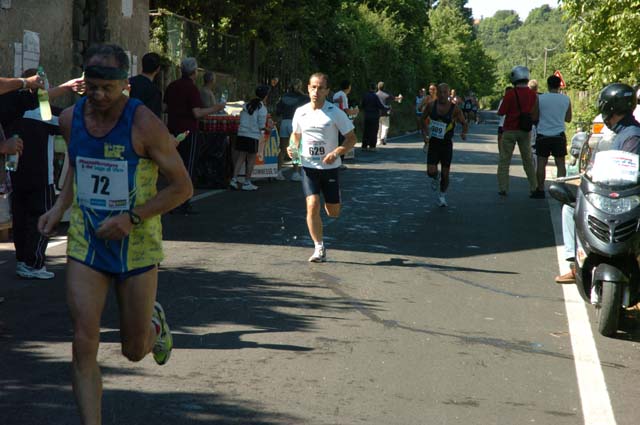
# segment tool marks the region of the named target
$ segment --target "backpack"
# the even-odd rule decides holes
[[[518,89],[514,88],[514,92],[516,97],[517,106],[520,113],[518,119],[518,125],[519,129],[523,131],[530,132],[532,128],[533,124],[533,120],[530,112],[522,112],[519,102],[519,99],[517,94],[517,90]]]

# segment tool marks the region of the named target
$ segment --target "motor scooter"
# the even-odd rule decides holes
[[[625,308],[635,305],[640,298],[640,269],[637,262],[640,257],[640,183],[638,179],[638,155],[627,152],[611,150],[613,135],[592,134],[584,144],[579,154],[580,184],[577,188],[564,182],[553,183],[549,190],[552,197],[575,208],[575,268],[577,289],[584,300],[595,306],[599,333],[608,337],[614,336],[619,328],[620,320]]]

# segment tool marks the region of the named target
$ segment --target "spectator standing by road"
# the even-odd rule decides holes
[[[333,95],[332,99],[334,104],[338,105],[339,108],[352,120],[357,116],[358,112],[358,107],[350,108],[348,96],[351,92],[351,84],[349,80],[343,80],[340,84],[340,90]],[[340,133],[338,133],[340,147],[344,143],[344,136]],[[347,169],[346,165],[342,162],[341,167],[343,169]],[[344,161],[344,154],[341,158],[342,161]]]
[[[278,157],[278,165],[279,169],[276,180],[284,180],[285,178],[282,172],[283,164],[286,158],[289,139],[292,133],[292,120],[296,109],[301,106],[309,102],[309,96],[303,92],[303,84],[301,80],[296,77],[293,81],[287,93],[284,94],[276,106],[276,115],[281,116],[280,135],[280,149]],[[302,181],[302,175],[298,164],[294,164],[292,173],[290,179],[293,181]]]
[[[386,142],[390,124],[391,106],[392,101],[401,102],[402,100],[402,96],[392,96],[384,90],[384,82],[380,81],[377,85],[377,90],[376,95],[385,107],[384,109],[380,110],[379,124],[377,136],[377,143],[379,144],[386,145]]]
[[[16,275],[28,279],[52,279],[55,274],[46,269],[45,263],[48,238],[40,234],[37,227],[38,218],[52,207],[55,197],[53,162],[54,142],[54,135],[59,134],[58,123],[59,108],[52,107],[53,117],[48,122],[42,119],[38,101],[37,89],[11,92],[0,96],[0,109],[2,116],[2,122],[8,133],[18,135],[24,144],[19,159],[17,170],[9,172],[11,183],[11,205],[13,238],[16,256]],[[74,79],[48,90],[50,99],[72,92],[77,92],[83,85],[82,79]],[[22,76],[26,78],[37,75],[37,69],[27,69]]]
[[[372,82],[369,86],[369,90],[363,97],[362,103],[364,114],[364,128],[362,142],[362,151],[375,151],[376,149],[379,122],[381,111],[386,110],[386,107],[382,103],[376,93],[376,85]]]
[[[66,297],[73,325],[72,358],[71,368],[73,389],[80,414],[80,422],[85,425],[101,425],[102,380],[97,358],[100,340],[100,321],[110,286],[114,281],[120,316],[121,352],[131,361],[140,361],[151,351],[157,364],[163,365],[168,361],[173,344],[171,335],[162,306],[156,302],[158,264],[162,259],[162,225],[159,216],[190,197],[193,190],[187,172],[175,149],[175,141],[161,121],[137,99],[128,98],[122,92],[128,85],[129,60],[123,49],[114,45],[97,45],[88,50],[85,65],[86,95],[73,106],[64,110],[60,117],[60,129],[69,146],[70,166],[64,186],[53,208],[39,218],[38,227],[43,235],[50,236],[66,210],[71,206],[71,215],[67,246],[67,278]],[[157,192],[156,183],[159,171],[166,178],[167,186]]]
[[[536,127],[537,184],[538,186],[533,197],[540,198],[545,198],[544,184],[546,177],[546,167],[549,156],[553,155],[557,170],[557,178],[566,176],[565,158],[567,154],[567,142],[565,132],[565,122],[570,123],[572,119],[571,103],[569,97],[559,92],[561,81],[559,77],[552,75],[547,80],[548,93],[540,94],[538,98],[539,104],[539,121]]]
[[[537,179],[532,159],[530,139],[531,124],[539,119],[537,94],[527,87],[529,79],[529,69],[523,66],[516,66],[511,70],[510,79],[514,88],[505,94],[497,114],[501,116],[505,115],[504,130],[497,171],[498,189],[499,196],[507,196],[509,188],[509,168],[515,145],[518,145],[525,172],[529,183],[530,197],[532,197],[537,187]]]
[[[259,188],[251,183],[251,178],[257,155],[260,140],[265,137],[264,132],[266,128],[267,114],[267,109],[263,102],[269,91],[269,87],[262,85],[256,88],[254,98],[243,106],[240,116],[240,121],[234,151],[234,169],[233,176],[230,182],[230,187],[235,190],[239,188],[239,183],[237,179],[244,164],[245,170],[244,181],[240,188],[246,191],[253,191]]]
[[[203,85],[200,89],[200,95],[203,107],[204,108],[209,108],[213,106],[218,104],[216,97],[213,90],[215,85],[216,79],[215,74],[210,71],[206,71],[203,76]]]
[[[276,111],[276,107],[281,97],[281,89],[279,77],[275,76],[270,79],[269,89],[269,93],[265,100],[265,102],[268,112],[275,115]]]
[[[130,97],[141,100],[158,118],[162,119],[162,92],[154,82],[155,78],[161,69],[160,56],[156,53],[151,52],[144,55],[142,59],[142,73],[129,79],[130,87]]]
[[[195,83],[197,72],[197,62],[195,58],[189,57],[182,60],[181,65],[181,78],[170,83],[165,92],[164,100],[167,106],[168,120],[168,129],[175,136],[186,131],[190,133],[178,146],[178,151],[192,179],[194,178],[194,169],[198,151],[198,120],[209,114],[218,112],[224,108],[225,104],[218,104],[207,108],[203,107],[199,91]],[[184,214],[195,214],[189,199],[176,210]]]
[[[423,126],[422,123],[423,118],[422,117],[422,107],[426,97],[426,91],[423,87],[417,91],[415,102],[415,109],[416,119],[417,131],[421,131]]]
[[[309,232],[315,246],[314,252],[308,262],[326,262],[326,249],[323,242],[323,226],[320,214],[321,201],[320,194],[324,195],[325,209],[328,216],[338,218],[341,207],[341,197],[339,181],[340,156],[346,154],[356,143],[353,124],[346,114],[330,102],[325,100],[329,92],[328,79],[324,73],[314,73],[309,80],[308,91],[311,99],[310,103],[296,110],[293,120],[294,144],[288,150],[290,155],[294,155],[302,143],[301,156],[303,168],[303,190],[306,200],[306,219]],[[338,146],[338,132],[346,136],[344,146]]]

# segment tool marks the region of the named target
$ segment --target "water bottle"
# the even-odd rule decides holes
[[[226,103],[228,99],[228,90],[224,89],[222,92],[220,99],[220,103]]]
[[[5,170],[8,171],[13,172],[17,171],[18,167],[19,158],[19,154],[17,152],[14,154],[10,154],[6,155],[5,164]],[[11,137],[15,138],[19,137],[18,135],[14,135]]]
[[[42,66],[39,66],[37,71],[38,75],[43,82],[44,86],[44,90],[38,90],[38,98],[41,117],[43,121],[48,121],[52,119],[52,115],[49,101],[49,97],[48,93],[49,85],[46,75]]]
[[[293,137],[291,137],[289,143],[289,147],[291,147],[292,155],[291,153],[292,164],[295,165],[301,165],[301,161],[300,154],[302,142],[301,140],[297,149],[294,149],[295,146]]]

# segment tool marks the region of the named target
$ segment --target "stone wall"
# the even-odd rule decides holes
[[[82,55],[88,46],[97,42],[109,42],[118,44],[138,58],[138,68],[131,71],[135,74],[141,70],[141,58],[147,51],[149,43],[149,0],[2,0],[0,6],[0,76],[13,76],[14,68],[14,42],[22,42],[24,29],[40,33],[40,62],[53,85],[81,75]],[[123,6],[128,1],[132,8],[132,17],[124,17]]]

